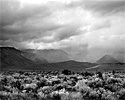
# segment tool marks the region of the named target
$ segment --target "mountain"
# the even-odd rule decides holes
[[[106,55],[104,56],[97,61],[96,63],[99,64],[109,64],[120,63],[120,62],[116,60],[116,59],[109,55]]]
[[[34,61],[39,61],[40,63],[40,61],[44,63],[48,63],[46,62],[51,63],[60,62],[67,61],[71,60],[70,56],[65,52],[61,50],[57,49],[48,49],[40,50],[30,49],[26,49],[28,50],[23,50],[23,51],[22,55],[27,58]]]
[[[98,71],[96,70],[101,71],[109,71],[113,70],[120,71],[125,71],[125,64],[120,62],[113,57],[109,55],[106,55],[101,58],[96,62],[98,65],[92,67],[86,68],[86,70],[91,71]]]
[[[37,65],[32,61],[30,60],[21,55],[21,51],[16,49],[13,47],[0,47],[0,60],[1,58],[0,64],[1,70],[8,70],[19,69],[17,68],[21,69],[25,69],[30,68],[35,65]]]

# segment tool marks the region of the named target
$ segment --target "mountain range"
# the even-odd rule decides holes
[[[22,50],[22,55],[27,58],[33,61],[38,62],[44,63],[48,62],[49,63],[53,63],[67,61],[71,60],[70,56],[65,52],[61,50],[57,49],[47,49],[41,50],[29,49],[25,49],[27,50]]]
[[[84,62],[80,62],[73,60],[69,54],[62,50],[58,49],[51,49],[47,50],[47,49],[42,50],[28,49],[23,50],[19,50],[13,47],[0,47],[0,69],[3,70],[57,70],[70,69],[74,71],[81,71],[87,69],[92,69],[98,66],[104,66],[104,64],[111,65],[111,64],[115,66],[115,65],[120,64],[121,64],[120,62],[110,55],[106,55],[99,59],[96,63]],[[124,66],[123,68],[125,68]]]

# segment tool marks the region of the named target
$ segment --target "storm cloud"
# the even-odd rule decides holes
[[[104,54],[112,54],[115,52],[124,51],[125,37],[125,28],[124,30],[125,22],[125,0],[108,0],[110,1],[104,0],[35,0],[0,0],[1,7],[0,12],[0,46],[13,46],[17,48],[21,48],[54,49],[61,49],[71,53],[74,55],[77,55],[77,59],[81,61],[93,61]],[[80,54],[85,57],[79,56]]]

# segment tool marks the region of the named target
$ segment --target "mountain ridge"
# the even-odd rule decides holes
[[[92,70],[97,68],[98,69],[103,69],[107,68],[112,69],[120,68],[121,69],[125,69],[124,64],[125,66],[125,64],[120,63],[111,56],[107,55],[106,55],[99,59],[99,61],[102,63],[95,63],[85,62],[81,62],[75,61],[71,59],[66,61],[57,62],[53,62],[49,63],[49,62],[44,63],[40,61],[34,61],[32,60],[32,55],[33,57],[34,59],[34,55],[33,54],[27,56],[31,56],[31,60],[26,57],[26,55],[21,55],[25,52],[26,52],[25,50],[23,51],[17,49],[13,47],[0,47],[0,59],[1,57],[0,66],[1,68],[0,69],[5,70],[35,70],[60,70],[69,69],[75,71],[82,71],[86,69],[92,69]],[[104,61],[105,62],[101,62],[100,59]],[[33,52],[35,50],[29,50]],[[42,52],[40,50],[40,52],[38,54]],[[46,50],[45,51],[46,53]],[[55,50],[54,51],[55,53]]]
[[[16,69],[18,67],[23,68],[21,69],[30,68],[31,66],[35,66],[33,65],[37,64],[32,61],[28,59],[21,55],[21,51],[16,49],[12,47],[0,47],[0,54],[1,62],[0,60],[1,70],[4,69]]]

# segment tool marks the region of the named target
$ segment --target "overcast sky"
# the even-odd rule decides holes
[[[78,54],[82,53],[86,60],[91,60],[95,58],[99,57],[105,54],[112,54],[116,52],[120,52],[125,54],[124,50],[125,46],[125,0],[0,0],[0,36],[0,40],[1,46],[13,46],[17,48],[47,49],[61,49],[71,54]]]

